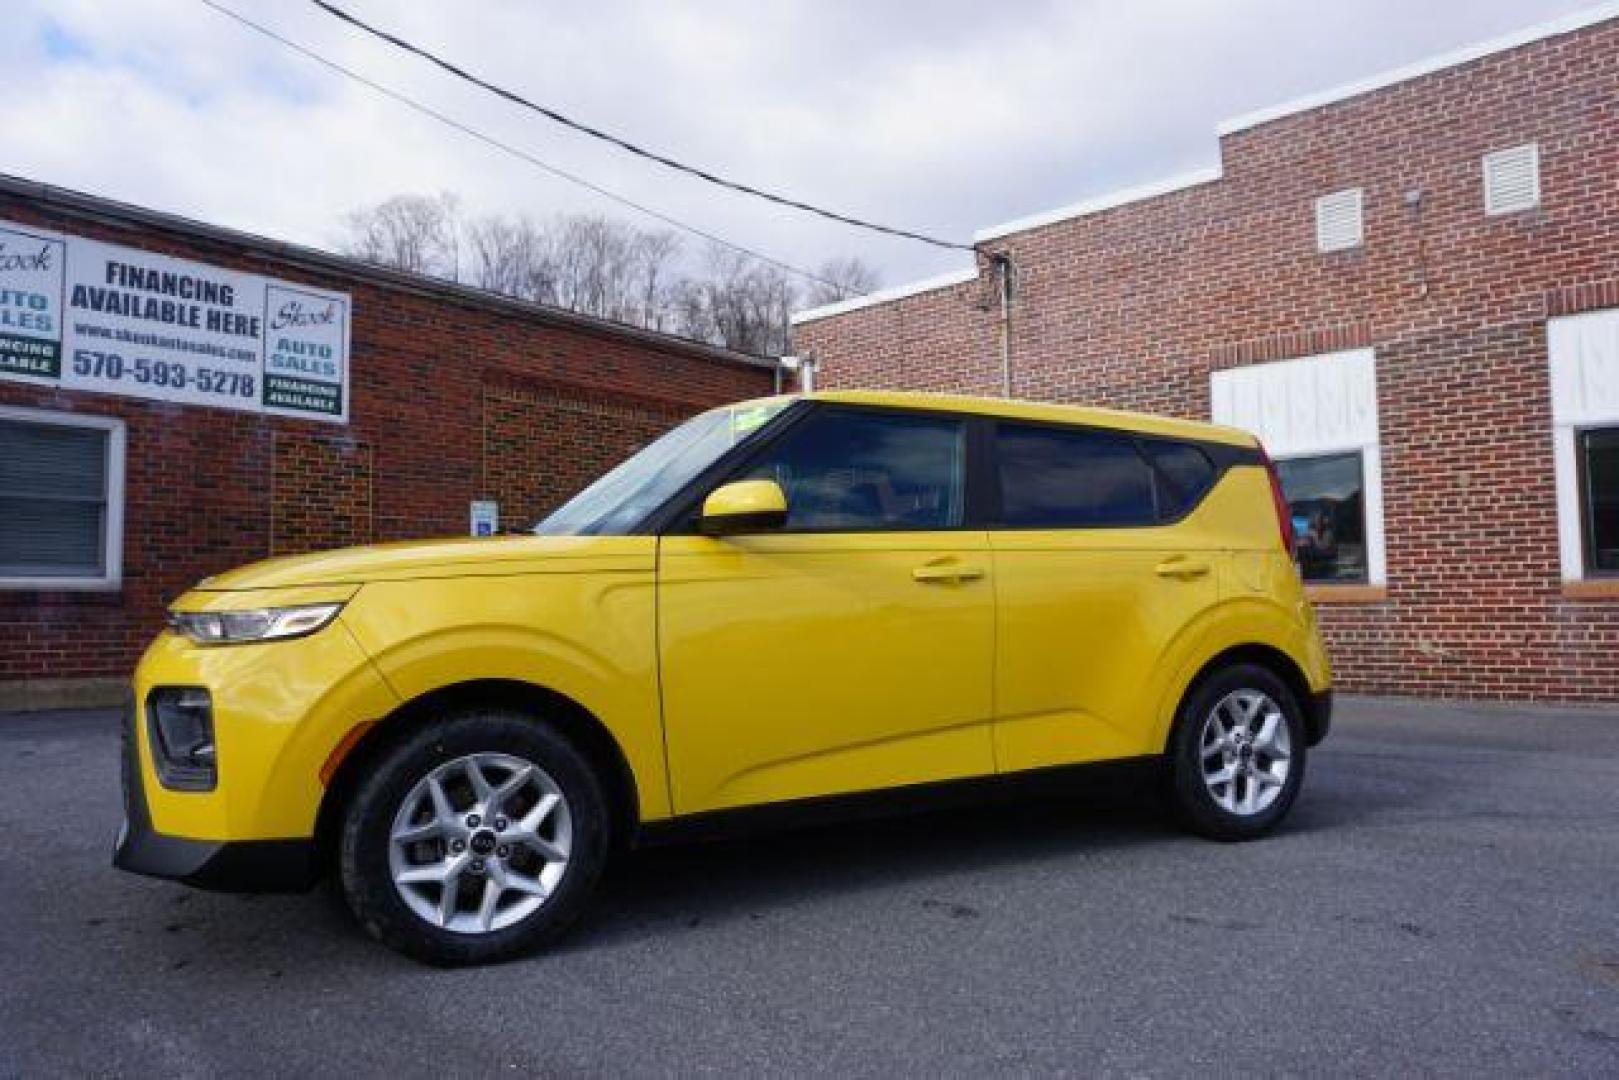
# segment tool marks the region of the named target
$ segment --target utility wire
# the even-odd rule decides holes
[[[309,0],[317,7],[340,20],[400,49],[416,56],[467,82],[573,130],[669,168],[715,185],[848,225],[945,249],[973,251],[973,246],[941,239],[921,233],[884,225],[826,209],[788,197],[772,193],[682,162],[572,118],[554,109],[530,100],[513,91],[488,81],[407,40],[367,23],[326,0]]]
[[[323,56],[213,0],[199,0],[205,6],[333,71],[365,86],[373,91],[485,144],[517,158],[553,176],[584,188],[626,207],[670,226],[809,281],[829,287],[841,295],[851,294],[846,286],[748,247],[728,240],[635,201],[577,175],[552,165],[528,152],[502,141]]]

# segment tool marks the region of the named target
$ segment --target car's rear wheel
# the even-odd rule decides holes
[[[397,950],[433,964],[468,964],[502,959],[536,949],[560,936],[581,913],[595,887],[609,850],[610,830],[606,798],[587,757],[547,723],[515,712],[480,710],[451,716],[418,730],[384,752],[349,804],[338,851],[341,886],[349,905],[368,932]]]
[[[1271,669],[1243,662],[1219,670],[1196,685],[1183,702],[1170,749],[1173,802],[1182,821],[1196,833],[1219,840],[1250,840],[1271,831],[1288,813],[1301,787],[1305,768],[1306,742],[1302,713],[1289,687]]]

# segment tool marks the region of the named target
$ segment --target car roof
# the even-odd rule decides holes
[[[1039,422],[1062,423],[1250,447],[1258,445],[1255,437],[1247,432],[1227,426],[1113,409],[977,396],[912,392],[863,390],[828,390],[799,395],[808,400],[871,406],[942,411]]]

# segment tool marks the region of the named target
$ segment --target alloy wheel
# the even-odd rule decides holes
[[[1241,688],[1220,699],[1205,718],[1200,739],[1200,757],[1203,780],[1211,797],[1225,812],[1245,817],[1261,814],[1270,807],[1284,790],[1293,765],[1289,725],[1278,703],[1263,691]]]
[[[395,815],[390,831],[389,860],[393,884],[406,904],[423,921],[453,932],[477,935],[501,930],[523,921],[547,902],[568,870],[574,819],[562,790],[548,773],[532,762],[510,754],[487,752],[464,755],[437,766],[410,789]]]

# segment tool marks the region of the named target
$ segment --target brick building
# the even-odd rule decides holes
[[[977,267],[795,316],[795,351],[817,358],[823,385],[962,391],[1109,405],[1233,423],[1256,431],[1281,463],[1309,581],[1343,689],[1404,694],[1581,702],[1619,702],[1619,4],[1221,125],[1217,168],[981,231]]]
[[[24,181],[0,176],[0,707],[107,698],[161,624],[165,603],[205,575],[268,556],[357,543],[469,533],[472,500],[494,500],[502,526],[526,526],[653,434],[713,404],[772,392],[775,365],[768,361]]]

